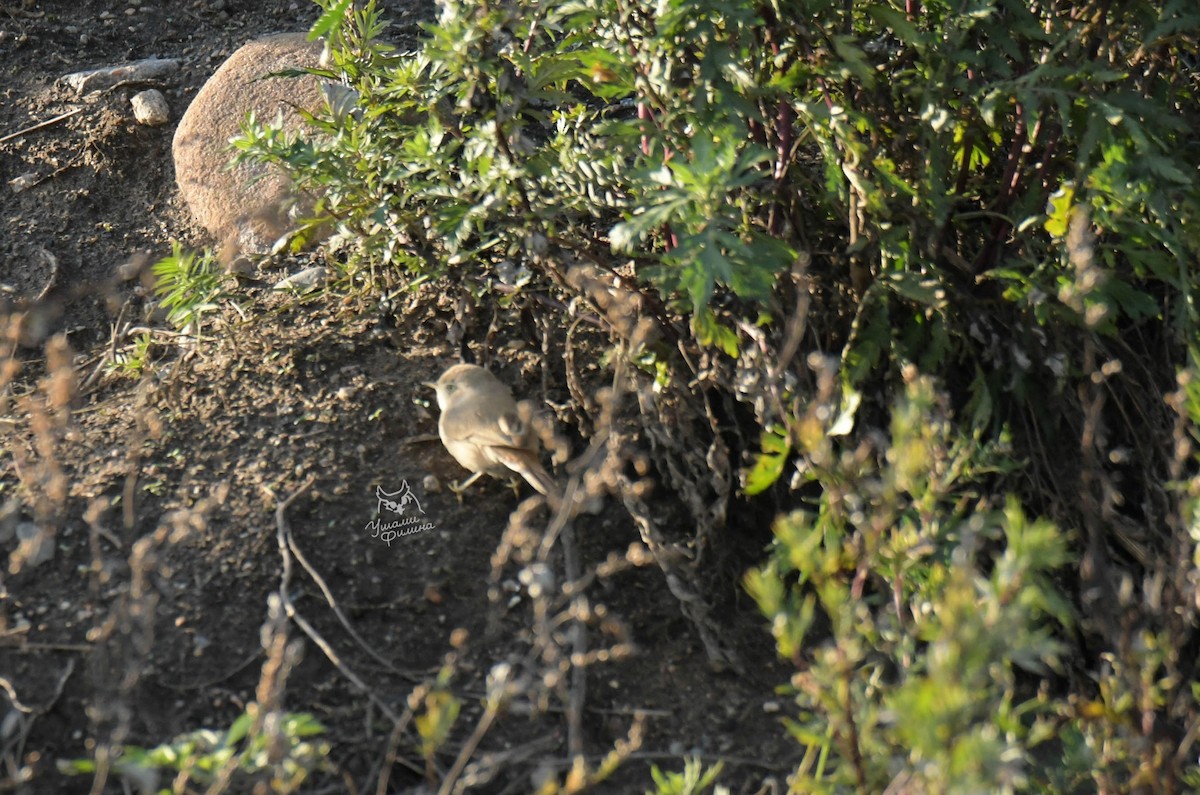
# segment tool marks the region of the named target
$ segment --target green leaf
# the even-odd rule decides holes
[[[244,739],[253,723],[253,718],[248,710],[242,713],[231,725],[224,739],[223,744],[228,747],[232,747]]]
[[[853,429],[857,412],[862,400],[862,393],[848,383],[844,383],[841,403],[838,417],[825,433],[829,436],[835,437],[848,435]]]
[[[719,322],[711,310],[707,306],[702,306],[692,315],[691,326],[697,340],[703,345],[717,348],[732,358],[737,358],[739,351],[738,340],[736,332]]]
[[[1136,289],[1126,282],[1119,279],[1110,279],[1102,289],[1104,294],[1111,298],[1119,307],[1124,314],[1134,321],[1160,317],[1162,309],[1160,304],[1154,297],[1143,291]]]
[[[1154,155],[1145,155],[1142,159],[1142,165],[1148,168],[1154,175],[1183,186],[1191,186],[1192,178],[1178,167],[1175,161],[1162,156]]]
[[[760,441],[761,452],[756,456],[753,464],[747,473],[744,493],[748,496],[754,496],[764,491],[776,482],[781,475],[791,450],[790,441],[785,429],[781,427],[762,430]]]
[[[854,37],[845,35],[837,35],[832,38],[834,50],[841,60],[837,65],[845,75],[856,78],[868,87],[873,87],[875,79],[875,73],[873,67],[867,62],[863,51]]]
[[[602,47],[595,47],[578,54],[576,74],[570,75],[590,92],[601,99],[615,101],[633,94],[635,90],[634,81],[634,74],[626,60],[613,52]]]
[[[1051,195],[1047,203],[1047,215],[1049,216],[1044,224],[1044,229],[1057,239],[1065,238],[1069,225],[1071,212],[1074,200],[1074,185],[1070,182],[1066,182]]]
[[[867,11],[877,22],[892,29],[898,38],[906,44],[920,49],[926,40],[909,20],[904,12],[887,6],[876,5],[868,7]]]
[[[337,2],[329,6],[314,24],[307,37],[310,42],[327,35],[341,25],[352,0],[337,0]]]
[[[923,306],[934,308],[942,308],[946,306],[947,296],[946,290],[938,279],[919,275],[911,272],[900,272],[886,275],[885,282],[895,293]]]

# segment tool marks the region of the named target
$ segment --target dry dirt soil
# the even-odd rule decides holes
[[[267,287],[308,260],[277,260],[237,287],[240,308],[214,313],[203,345],[182,350],[151,311],[144,264],[167,255],[173,238],[195,248],[210,243],[190,220],[175,188],[170,146],[173,126],[139,127],[129,111],[130,85],[80,98],[57,79],[65,73],[152,56],[179,58],[183,69],[161,85],[176,120],[209,74],[239,45],[262,34],[309,28],[318,9],[301,0],[0,0],[0,320],[21,338],[0,372],[0,678],[0,790],[26,793],[127,792],[119,775],[93,790],[93,779],[57,773],[57,760],[87,758],[110,743],[154,746],[187,731],[227,727],[256,697],[266,660],[261,633],[290,558],[287,597],[328,644],[323,651],[292,622],[288,636],[303,640],[303,657],[274,675],[284,709],[311,713],[324,725],[330,764],[303,784],[303,792],[377,792],[420,792],[424,768],[411,725],[393,739],[385,711],[401,714],[416,683],[430,680],[451,650],[451,634],[463,628],[449,688],[463,700],[463,711],[435,765],[445,774],[479,719],[486,675],[495,663],[529,656],[529,607],[514,565],[492,565],[519,498],[501,481],[479,481],[462,502],[432,484],[463,476],[436,441],[436,408],[423,384],[457,359],[452,325],[517,392],[563,405],[570,396],[543,355],[538,329],[502,320],[481,343],[491,320],[463,323],[459,307],[432,284],[406,295],[393,321],[364,301],[297,300]],[[625,627],[636,653],[587,669],[582,744],[591,765],[627,735],[637,709],[646,715],[641,747],[598,792],[641,792],[652,788],[649,765],[680,770],[685,754],[726,763],[721,780],[735,792],[777,791],[800,753],[780,724],[790,703],[774,689],[787,681],[762,619],[738,583],[770,538],[763,521],[728,530],[706,586],[723,639],[744,661],[744,671],[715,671],[659,568],[645,565],[601,579],[591,596]],[[506,752],[478,792],[531,792],[535,772],[567,773],[567,731],[562,704],[552,698],[544,713],[503,715],[481,741],[474,758]],[[638,531],[625,512],[613,504],[578,525],[581,563],[589,569],[639,541]],[[379,507],[377,487],[393,493],[406,481],[419,498],[429,527],[385,542],[368,528]],[[431,7],[385,1],[394,41],[411,45]],[[135,378],[107,366],[139,337],[138,327],[151,328],[150,368]],[[295,544],[330,592],[280,548],[277,507],[311,481],[284,514]],[[18,540],[44,541],[36,559],[20,561]]]

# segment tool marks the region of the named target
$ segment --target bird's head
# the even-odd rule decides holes
[[[499,382],[495,376],[482,367],[472,364],[458,364],[449,368],[434,382],[426,382],[425,385],[436,390],[439,409],[443,411],[463,396],[491,387]]]

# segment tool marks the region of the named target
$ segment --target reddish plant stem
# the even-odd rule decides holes
[[[794,135],[793,127],[794,113],[789,103],[785,99],[779,101],[776,118],[777,133],[776,148],[776,159],[773,175],[775,182],[775,201],[769,213],[768,232],[774,236],[783,232],[784,209],[787,199],[785,185],[785,178],[792,154]]]
[[[790,162],[794,137],[794,112],[787,98],[778,100],[775,115],[775,145],[776,159],[773,170],[773,178],[776,184],[776,201],[769,210],[768,230],[769,234],[779,234],[782,230],[784,197],[783,180]],[[781,48],[774,35],[775,24],[777,20],[770,9],[764,9],[764,18],[769,22],[762,39],[770,49],[774,59],[778,59]]]
[[[774,171],[774,177],[777,181],[782,179],[787,168],[794,139],[793,123],[794,119],[794,113],[789,103],[785,100],[779,100],[776,119],[777,129],[777,137],[776,152],[777,158]]]
[[[1019,180],[1018,170],[1021,162],[1024,148],[1028,140],[1026,116],[1023,104],[1017,102],[1014,109],[1015,125],[1011,142],[1001,183],[1003,191],[994,208],[998,212],[1003,212],[1010,204],[1017,184]]]
[[[643,133],[641,137],[641,148],[644,155],[649,156],[651,148],[649,136],[645,132],[647,122],[655,123],[655,118],[653,112],[643,98],[637,105],[638,119],[643,122]],[[678,237],[673,231],[669,223],[665,223],[662,228],[665,251],[669,252],[679,245]],[[664,164],[670,160],[673,152],[664,142],[664,149],[663,160]]]
[[[748,120],[748,131],[750,136],[753,141],[765,147],[768,146],[768,142],[764,125],[759,121],[753,118]],[[760,110],[764,117],[767,115],[764,108],[760,104]]]
[[[1048,195],[1050,187],[1047,183],[1047,172],[1056,152],[1057,146],[1061,139],[1062,129],[1056,121],[1048,125],[1049,130],[1046,136],[1047,140],[1042,148],[1042,155],[1032,182],[1040,187],[1044,194]]]
[[[869,791],[864,761],[861,750],[859,732],[853,712],[853,694],[852,689],[853,673],[842,647],[837,645],[836,650],[840,671],[844,678],[846,690],[844,704],[845,714],[849,735],[846,739],[848,746],[849,756],[859,790],[864,795]]]
[[[650,152],[650,140],[645,131],[647,126],[646,121],[653,120],[653,116],[644,99],[638,101],[637,106],[637,114],[638,118],[642,123],[643,132],[641,138],[641,148],[644,155],[648,156]]]
[[[1021,179],[1019,169],[1028,140],[1026,116],[1024,106],[1019,102],[1014,106],[1015,126],[1003,174],[1001,180],[1002,192],[992,207],[993,211],[1001,215],[1009,208]],[[1003,237],[1008,231],[1010,225],[1003,217],[997,217],[992,224],[987,242],[982,248],[972,264],[972,271],[977,274],[984,269],[989,268]]]

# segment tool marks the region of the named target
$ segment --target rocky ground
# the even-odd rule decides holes
[[[0,582],[0,708],[0,789],[31,793],[90,791],[93,778],[60,776],[57,760],[87,757],[110,741],[151,747],[190,730],[227,727],[263,691],[268,596],[282,589],[329,647],[306,640],[302,659],[276,673],[277,694],[286,710],[312,713],[325,727],[331,765],[305,784],[305,791],[376,791],[392,725],[382,710],[402,711],[413,686],[430,679],[453,651],[451,689],[464,701],[463,713],[437,765],[445,772],[479,718],[486,675],[496,662],[529,653],[529,610],[513,566],[496,557],[518,499],[503,482],[480,481],[461,502],[434,485],[463,475],[435,440],[436,408],[423,384],[455,360],[458,349],[446,336],[457,309],[433,283],[410,295],[392,328],[367,301],[302,300],[270,291],[270,283],[309,264],[307,259],[277,260],[238,287],[236,304],[212,315],[203,344],[183,351],[151,311],[144,264],[169,254],[172,239],[196,248],[209,243],[178,198],[171,159],[172,125],[210,73],[239,45],[262,34],[308,28],[319,9],[295,0],[199,0],[195,2],[7,0],[0,8],[0,285],[12,356],[1,364],[0,551],[12,556]],[[723,636],[746,663],[742,672],[714,670],[656,566],[632,567],[602,579],[594,592],[636,653],[588,668],[582,741],[593,765],[646,713],[641,747],[599,791],[626,792],[650,788],[649,765],[680,770],[684,754],[726,763],[722,781],[740,793],[783,781],[799,752],[779,724],[789,702],[773,690],[786,681],[761,618],[738,583],[770,537],[763,527],[746,526],[726,545],[708,583]],[[534,775],[567,770],[567,728],[561,705],[539,715],[503,715],[477,753],[511,752],[482,792],[528,792]],[[182,70],[157,84],[169,101],[173,122],[154,128],[133,121],[128,98],[148,86],[124,86],[82,97],[57,80],[65,73],[152,56],[179,58]],[[561,404],[570,400],[565,387],[544,376],[539,334],[513,321],[501,325],[507,341],[487,362],[520,393]],[[580,558],[590,568],[638,543],[638,532],[624,512],[614,506],[579,522]],[[428,526],[410,536],[372,537],[380,490],[393,493],[407,482],[418,497]],[[425,769],[412,734],[400,734],[386,792],[414,791]],[[384,1],[395,41],[410,45],[429,7]],[[148,368],[137,377],[110,365],[139,338],[149,328]],[[328,587],[328,595],[295,555],[299,552]],[[115,775],[103,791],[123,791]]]

